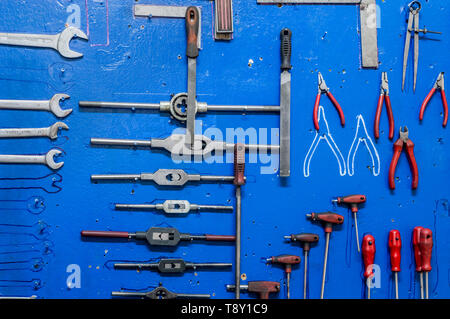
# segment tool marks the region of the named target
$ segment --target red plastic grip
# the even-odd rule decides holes
[[[327,213],[311,213],[311,219],[314,221],[321,221],[325,223],[325,227],[324,228],[326,233],[332,232],[332,225],[335,224],[342,224],[344,221],[344,217],[341,215],[335,213],[329,212],[325,212]]]
[[[197,7],[193,6],[187,7],[185,18],[186,27],[187,43],[186,53],[187,57],[192,58],[196,58],[199,54],[198,46],[197,45],[197,40],[199,28],[199,13]]]
[[[399,139],[394,144],[394,152],[390,165],[388,177],[390,190],[391,189],[395,189],[395,173],[399,158],[401,154],[403,147],[403,141]]]
[[[245,145],[241,143],[236,143],[234,147],[234,174],[235,180],[234,178],[233,184],[238,186],[246,184],[245,183],[245,179],[244,175],[245,171]]]
[[[205,239],[208,241],[235,241],[236,239],[237,238],[233,235],[217,235],[205,234]]]
[[[316,98],[313,111],[313,118],[314,126],[317,131],[319,130],[318,113],[321,96],[321,93],[317,93],[319,94],[316,97]]]
[[[393,113],[391,103],[390,97],[391,96],[387,95],[385,97],[387,113],[388,117],[389,125],[389,139],[393,139],[394,137],[394,130],[395,126]]]
[[[389,233],[389,247],[390,251],[391,269],[392,272],[400,272],[401,270],[400,263],[401,265],[401,249],[402,245],[400,233],[398,230],[391,230]]]
[[[421,272],[422,270],[422,264],[421,253],[419,245],[420,239],[420,235],[421,231],[425,228],[418,226],[413,229],[412,241],[413,243],[414,254],[416,267],[416,272]]]
[[[380,120],[382,109],[384,99],[384,95],[382,93],[379,98],[376,111],[374,125],[374,135],[377,140],[379,137],[379,132]]]
[[[344,113],[340,105],[334,97],[331,92],[327,92],[327,95],[335,107],[339,114],[340,119],[342,127],[343,126],[345,126],[345,118]]]
[[[116,231],[96,231],[84,230],[82,231],[81,232],[81,236],[88,237],[97,237],[116,238],[129,238],[129,234],[128,232]]]
[[[421,230],[420,235],[419,246],[421,255],[422,265],[422,271],[426,272],[430,272],[432,269],[431,263],[431,259],[433,243],[433,235],[431,230],[427,228],[425,228]]]
[[[428,95],[426,97],[422,104],[420,111],[419,118],[421,122],[423,119],[425,110],[432,97],[436,91],[436,88],[432,88]]]
[[[446,96],[445,91],[443,88],[441,91],[441,95],[444,111],[444,118],[442,126],[445,127],[446,127],[448,120],[448,104]]]
[[[277,263],[287,265],[299,264],[301,262],[301,258],[299,256],[291,255],[278,255],[280,256],[275,256],[271,258],[272,263]],[[289,271],[288,271],[287,267],[285,272],[290,272],[290,268],[289,266]]]
[[[260,299],[268,299],[269,297],[269,293],[273,293],[281,291],[280,290],[280,284],[279,282],[267,281],[252,281],[248,282],[248,291],[251,292],[257,293],[260,295]]]
[[[373,275],[373,271],[371,265],[375,264],[374,263],[375,253],[376,252],[375,241],[374,237],[371,235],[365,235],[362,242],[362,250],[361,248],[363,259],[365,272],[364,270],[364,277],[367,278],[371,277]]]
[[[406,143],[406,151],[408,156],[408,160],[410,165],[412,176],[412,189],[416,189],[418,187],[419,177],[418,172],[418,168],[414,153],[414,143],[410,140],[408,139]]]

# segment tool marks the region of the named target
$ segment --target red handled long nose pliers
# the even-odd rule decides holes
[[[424,113],[426,108],[432,97],[436,91],[436,90],[440,90],[444,111],[444,118],[442,126],[446,127],[448,119],[448,105],[445,93],[444,84],[444,72],[441,72],[438,77],[432,89],[425,99],[421,107],[420,112],[419,118],[421,122],[423,119]]]
[[[316,98],[313,113],[313,117],[314,125],[316,130],[319,130],[318,112],[321,96],[322,94],[326,94],[337,110],[339,114],[341,122],[341,125],[344,126],[345,124],[345,120],[344,113],[341,107],[337,101],[331,93],[324,80],[320,72],[318,74],[318,94]]]
[[[382,72],[382,78],[380,90],[380,96],[378,102],[375,119],[374,126],[374,135],[377,140],[380,134],[379,133],[380,120],[383,104],[385,100],[386,106],[389,123],[389,139],[393,139],[394,135],[394,118],[392,109],[391,102],[389,95],[389,86],[388,81],[387,72]]]
[[[406,151],[412,174],[412,189],[416,189],[418,186],[418,168],[415,157],[414,152],[414,144],[409,138],[409,133],[408,128],[405,126],[400,128],[400,137],[394,144],[394,152],[392,160],[390,165],[389,172],[389,183],[390,189],[395,189],[395,173],[398,161],[401,154],[406,143]]]

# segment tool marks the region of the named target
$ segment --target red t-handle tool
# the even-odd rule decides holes
[[[420,239],[420,235],[421,231],[425,228],[418,226],[413,229],[413,234],[412,239],[414,251],[414,255],[416,267],[415,270],[419,273],[420,279],[420,291],[421,299],[424,299],[423,281],[422,262],[421,253],[419,245]]]
[[[278,293],[280,290],[280,284],[279,282],[267,281],[249,281],[247,285],[239,285],[241,286],[237,287],[234,285],[226,285],[226,289],[228,290],[232,290],[239,289],[245,291],[256,293],[258,294],[260,299],[269,299],[269,294],[272,293]]]
[[[344,204],[349,206],[353,214],[355,222],[355,226],[356,240],[358,252],[360,252],[359,236],[358,232],[357,215],[358,209],[358,205],[366,202],[366,196],[364,195],[351,195],[347,196],[337,197],[336,199],[332,200],[332,202],[336,202],[338,204],[344,205]]]
[[[303,295],[304,299],[306,299],[307,293],[307,274],[308,260],[308,256],[311,246],[312,243],[318,242],[319,238],[320,237],[316,234],[306,233],[302,233],[298,234],[292,234],[289,236],[284,236],[285,239],[289,239],[293,242],[298,242],[302,245],[304,254],[304,276],[303,291]]]
[[[419,246],[421,255],[422,265],[422,271],[425,272],[425,299],[429,299],[428,288],[428,273],[432,270],[431,261],[433,242],[433,235],[431,230],[427,228],[421,229],[420,235]]]
[[[245,145],[241,143],[236,143],[234,147],[234,176],[235,178],[233,182],[235,186],[236,208],[236,238],[235,261],[235,284],[238,288],[240,285],[240,280],[241,272],[240,268],[241,262],[241,213],[242,207],[241,203],[242,201],[241,190],[241,186],[245,184]],[[235,289],[235,299],[240,299],[240,289]]]
[[[327,263],[328,253],[329,247],[330,235],[333,229],[333,225],[343,224],[344,220],[344,216],[338,214],[330,212],[326,212],[324,213],[316,213],[306,214],[307,218],[309,218],[313,221],[321,221],[324,226],[324,230],[326,234],[325,250],[324,257],[323,273],[322,277],[321,294],[321,300],[324,296],[324,290],[326,274]]]
[[[400,263],[401,265],[401,250],[402,244],[400,234],[401,233],[397,230],[391,230],[389,233],[389,247],[390,251],[391,269],[392,273],[393,271],[395,282],[395,291],[396,299],[399,299],[398,288],[398,274],[401,270]]]
[[[363,237],[362,246],[362,253],[364,265],[364,277],[366,278],[367,292],[367,299],[370,299],[370,290],[371,282],[373,275],[373,267],[376,249],[375,244],[375,240],[373,236],[369,234]]]
[[[292,255],[288,255],[284,254],[286,255],[281,255],[272,257],[267,259],[267,262],[276,263],[284,265],[287,281],[287,299],[290,299],[290,275],[292,271],[292,265],[301,263],[301,258],[298,256]]]

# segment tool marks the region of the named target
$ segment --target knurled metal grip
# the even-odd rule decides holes
[[[291,61],[291,41],[292,31],[287,28],[282,29],[280,34],[281,42],[281,68],[284,72],[284,70],[289,70],[292,68]]]
[[[238,186],[246,184],[245,183],[245,179],[244,175],[245,167],[245,145],[241,143],[236,143],[234,147],[234,174],[235,178],[233,183]]]

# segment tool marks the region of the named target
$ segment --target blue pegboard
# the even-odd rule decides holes
[[[422,124],[418,121],[419,107],[439,72],[448,70],[450,11],[444,0],[422,1],[421,26],[444,32],[442,36],[426,36],[420,42],[419,78],[416,93],[412,93],[412,59],[409,63],[405,93],[401,93],[401,71],[408,1],[378,1],[378,22],[379,70],[363,70],[360,63],[359,8],[354,5],[261,6],[252,1],[234,0],[234,39],[229,42],[213,41],[213,2],[204,0],[191,1],[97,0],[24,1],[3,0],[0,4],[0,32],[58,33],[68,24],[78,26],[89,35],[89,42],[73,40],[71,46],[85,56],[75,60],[64,59],[54,50],[0,46],[0,99],[47,99],[57,92],[71,95],[63,107],[75,109],[64,121],[71,128],[54,142],[43,139],[1,140],[1,154],[43,153],[56,146],[64,150],[64,166],[58,173],[36,181],[22,181],[22,186],[42,186],[51,192],[62,191],[52,194],[40,189],[0,190],[0,257],[3,263],[23,261],[0,273],[1,295],[36,295],[42,298],[109,298],[112,290],[150,288],[160,283],[175,292],[210,293],[215,298],[233,298],[224,285],[234,282],[234,271],[197,271],[178,276],[162,276],[155,272],[118,271],[104,266],[113,260],[146,260],[162,256],[181,257],[190,261],[232,262],[235,258],[233,245],[184,244],[173,250],[155,250],[140,242],[84,241],[79,237],[81,229],[140,231],[156,225],[171,225],[184,232],[234,234],[234,215],[225,213],[194,213],[184,218],[170,218],[154,213],[113,211],[114,202],[139,203],[171,199],[185,199],[198,204],[234,204],[233,185],[191,184],[181,189],[169,189],[136,183],[91,184],[90,174],[152,172],[160,168],[179,168],[203,174],[232,175],[233,165],[198,163],[174,164],[167,153],[155,151],[90,147],[90,137],[133,138],[142,139],[167,136],[182,125],[165,113],[79,109],[78,100],[159,102],[187,89],[184,20],[133,17],[133,4],[197,5],[202,7],[203,48],[198,59],[197,72],[198,99],[210,104],[251,105],[279,105],[279,31],[288,26],[293,32],[291,132],[292,152],[292,175],[285,183],[275,174],[261,174],[262,163],[248,164],[245,171],[249,181],[243,188],[243,224],[242,271],[249,280],[274,280],[284,283],[278,298],[287,297],[283,269],[264,264],[263,258],[284,253],[302,254],[300,247],[284,242],[283,235],[301,232],[317,232],[321,237],[319,244],[311,250],[309,265],[310,298],[319,298],[324,246],[323,228],[306,220],[305,213],[330,210],[345,215],[346,222],[332,234],[325,294],[325,298],[363,298],[362,259],[356,251],[352,216],[346,208],[332,206],[331,199],[338,194],[363,193],[369,198],[359,215],[359,232],[374,234],[377,247],[376,263],[381,268],[381,287],[372,290],[372,298],[393,298],[393,288],[387,245],[389,229],[400,229],[403,241],[400,298],[419,298],[418,281],[414,271],[411,244],[412,228],[419,225],[431,228],[434,234],[433,269],[430,275],[430,298],[450,297],[448,181],[449,130],[442,128],[442,106],[439,97],[433,98]],[[381,122],[382,136],[375,145],[380,161],[380,174],[375,176],[371,157],[362,143],[359,148],[354,163],[354,174],[341,176],[336,158],[323,140],[311,160],[309,177],[304,177],[303,164],[315,134],[312,121],[312,110],[317,89],[317,71],[321,71],[327,83],[345,111],[347,125],[342,129],[333,106],[323,97],[323,105],[332,135],[346,163],[357,125],[357,117],[361,114],[371,139],[382,70],[388,72],[397,133],[400,125],[408,125],[419,165],[420,181],[418,191],[411,191],[409,166],[404,156],[399,160],[397,190],[388,190],[387,175],[393,146],[387,137],[387,117],[384,109]],[[205,128],[279,128],[279,116],[269,114],[221,114],[211,112],[198,116]],[[57,119],[44,112],[7,111],[1,110],[0,127],[41,127],[53,124]],[[0,165],[0,189],[18,183],[4,178],[43,177],[51,173],[46,167],[19,165]],[[292,272],[292,298],[302,298],[302,266]],[[79,287],[68,288],[67,283],[78,270],[81,274]],[[269,137],[268,144],[278,141]],[[9,234],[26,231],[25,235]]]

